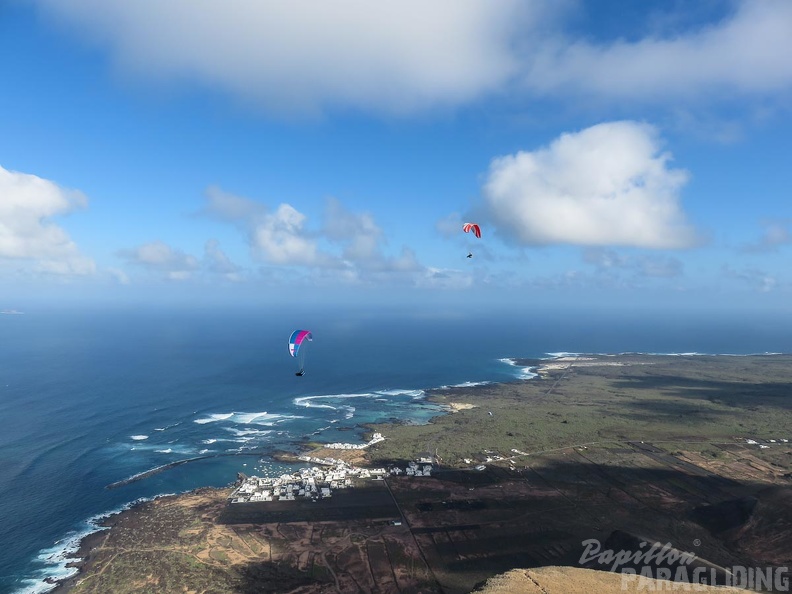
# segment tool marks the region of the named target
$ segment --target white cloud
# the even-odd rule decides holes
[[[616,40],[596,41],[565,29],[566,23],[580,18],[578,2],[502,0],[380,0],[335,0],[329,3],[306,0],[228,0],[222,3],[203,0],[69,0],[36,0],[43,13],[110,49],[121,69],[143,79],[196,83],[220,90],[272,111],[315,113],[332,106],[387,113],[407,113],[438,106],[454,106],[519,88],[527,96],[577,97],[657,102],[677,98],[729,102],[735,93],[772,94],[792,89],[792,4],[786,0],[736,0],[734,10],[721,20],[680,31],[669,27],[632,42],[633,30],[615,31]],[[666,21],[675,22],[674,6],[666,8]],[[657,18],[657,12],[646,9],[646,22]]]
[[[472,287],[474,282],[474,277],[470,273],[452,269],[442,269],[434,267],[428,267],[423,272],[416,280],[416,286],[421,288],[442,289],[454,290],[465,289]]]
[[[234,263],[230,259],[221,248],[217,240],[211,239],[205,242],[202,260],[160,241],[152,241],[131,249],[118,250],[117,255],[129,264],[136,266],[167,280],[180,281],[203,279],[212,283],[220,278],[230,281],[242,281],[242,269]],[[130,284],[130,279],[126,272],[119,269],[112,268],[107,271],[121,284]]]
[[[91,275],[97,270],[94,261],[82,255],[77,246],[63,229],[52,222],[52,218],[67,214],[78,208],[87,207],[87,198],[79,192],[62,189],[51,181],[29,174],[7,170],[0,166],[0,259],[17,260],[32,264],[32,271],[62,275]]]
[[[227,192],[216,186],[209,186],[206,191],[206,195],[208,203],[203,212],[210,216],[234,222],[245,221],[254,221],[266,214],[266,207],[261,204],[245,198],[237,196]]]
[[[792,62],[787,58],[792,52],[792,4],[785,0],[743,0],[736,3],[737,10],[723,21],[702,27],[698,30],[666,37],[650,37],[634,42],[620,41],[596,44],[583,40],[556,39],[537,48],[525,78],[525,85],[532,90],[544,93],[577,92],[608,98],[663,100],[673,97],[693,97],[711,93],[710,100],[735,92],[762,93],[788,90],[792,85]]]
[[[118,255],[132,264],[138,265],[150,271],[161,273],[166,278],[172,280],[185,280],[191,278],[193,274],[200,266],[197,259],[160,241],[153,241],[134,248],[119,251]]]
[[[211,239],[205,242],[203,266],[206,271],[213,274],[218,274],[229,280],[237,281],[241,279],[241,268],[232,262],[225,252],[221,249],[217,240]]]
[[[357,278],[370,279],[374,275],[412,273],[423,269],[413,251],[404,246],[398,256],[392,257],[385,254],[387,242],[385,235],[370,213],[351,213],[337,199],[331,198],[327,202],[322,233],[329,241],[342,246],[341,258],[347,267],[355,268]]]
[[[342,257],[347,260],[365,262],[380,258],[380,246],[384,239],[382,231],[375,222],[372,215],[368,213],[355,214],[345,209],[337,199],[330,198],[325,209],[324,235],[330,240],[344,245]]]
[[[307,216],[290,204],[282,203],[272,212],[264,205],[247,199],[231,195],[217,188],[211,188],[207,193],[208,204],[205,213],[236,224],[247,235],[253,257],[270,265],[309,268],[317,279],[324,281],[328,275],[343,282],[369,282],[374,280],[403,279],[423,270],[413,251],[404,246],[398,256],[385,255],[384,249],[387,243],[384,233],[370,213],[354,213],[346,209],[337,199],[332,198],[327,201],[321,228],[309,229]],[[336,253],[333,248],[340,249],[340,253]]]
[[[516,15],[529,12],[520,0],[408,0],[372,2],[365,0],[335,0],[326,3],[307,0],[228,0],[222,3],[203,0],[134,0],[71,0],[68,4],[54,0],[38,0],[48,14],[87,33],[92,38],[111,47],[121,67],[141,77],[185,79],[216,86],[277,111],[315,111],[324,106],[348,105],[398,113],[436,104],[454,104],[474,98],[501,85],[515,71],[516,63],[510,51],[510,40],[518,26]]]
[[[687,179],[686,171],[668,168],[670,154],[660,152],[656,131],[649,125],[627,121],[600,124],[576,133],[564,134],[546,148],[498,158],[493,161],[483,189],[484,199],[490,216],[501,233],[523,245],[570,244],[590,246],[620,245],[653,248],[682,248],[692,246],[696,238],[679,205],[678,194]]]
[[[289,204],[281,204],[272,212],[263,204],[229,194],[218,188],[211,188],[207,193],[206,214],[235,224],[246,234],[253,256],[267,265],[262,271],[268,279],[293,282],[309,279],[313,285],[327,287],[335,285],[371,285],[427,287],[443,289],[460,289],[472,285],[472,275],[460,271],[427,267],[420,263],[414,251],[405,245],[393,255],[387,252],[387,237],[370,212],[351,212],[339,200],[332,198],[327,200],[320,226],[311,228],[307,216]],[[207,262],[210,249],[214,249],[214,245],[207,244]]]
[[[307,236],[304,226],[307,217],[290,205],[285,203],[279,205],[275,212],[263,216],[257,223],[253,232],[254,248],[266,261],[274,264],[311,266],[329,264],[330,260],[322,253],[318,249],[315,241]]]
[[[317,245],[315,233],[311,233],[305,226],[307,217],[289,204],[281,203],[273,213],[264,204],[245,198],[234,195],[214,186],[207,189],[206,195],[208,204],[204,210],[205,214],[233,223],[246,233],[253,257],[275,265],[321,266],[339,266],[340,262],[320,250]]]

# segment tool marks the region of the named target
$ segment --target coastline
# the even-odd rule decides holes
[[[71,547],[72,552],[64,551],[61,555],[66,559],[65,568],[77,570],[72,574],[62,579],[46,578],[42,580],[55,586],[46,594],[67,594],[82,577],[90,572],[97,549],[101,547],[112,528],[128,517],[134,517],[138,514],[145,514],[146,505],[159,498],[187,496],[215,487],[200,487],[178,494],[169,493],[131,502],[119,510],[112,511],[92,519],[87,523],[96,525],[95,529],[80,537],[76,547]],[[474,409],[479,406],[463,402],[445,402],[445,394],[471,394],[484,389],[529,381],[541,376],[545,365],[554,370],[552,362],[570,354],[558,352],[558,356],[543,359],[503,358],[499,360],[518,369],[518,375],[511,381],[500,382],[482,381],[469,381],[422,390],[424,400],[441,406],[445,410],[427,420],[427,424],[432,424],[444,416]],[[315,443],[306,437],[296,443],[299,452],[320,457],[332,456],[359,466],[374,466],[368,450],[332,450]],[[141,472],[106,486],[111,489],[144,479],[173,467],[208,458],[235,456],[259,456],[255,453],[246,452],[242,453],[224,453],[183,459]],[[298,455],[287,451],[278,451],[271,454],[274,460],[292,463],[299,463]],[[361,436],[362,440],[389,425],[382,423],[365,423],[358,426],[366,430]]]
[[[426,389],[424,398],[428,401],[441,405],[447,410],[433,417],[426,424],[437,425],[445,418],[460,414],[475,413],[480,417],[487,414],[479,403],[465,402],[463,396],[473,400],[484,397],[490,392],[509,390],[513,386],[529,383],[534,377],[541,381],[551,379],[557,383],[557,379],[573,366],[582,371],[588,368],[619,368],[628,365],[648,365],[647,357],[719,357],[719,355],[681,354],[650,355],[634,354],[588,356],[565,354],[545,360],[513,358],[510,364],[525,370],[530,370],[530,377],[517,377],[513,381],[493,383],[487,382],[476,383],[470,382],[454,386]],[[201,487],[181,494],[163,494],[147,500],[132,502],[120,510],[111,512],[96,519],[97,529],[81,537],[76,553],[68,557],[67,568],[77,569],[75,573],[61,580],[53,580],[53,589],[48,591],[54,594],[64,594],[71,591],[78,582],[92,570],[98,550],[102,547],[112,529],[124,522],[134,522],[146,514],[147,506],[161,498],[186,496],[207,491],[218,491],[222,489]],[[334,455],[341,458],[341,452],[352,452],[346,455],[354,456],[359,465],[374,464],[380,454],[378,446],[367,450],[333,450]],[[365,435],[378,431],[386,433],[386,441],[400,438],[387,434],[395,425],[388,423],[361,424],[366,430]],[[597,359],[597,357],[617,357],[631,360],[628,362]],[[152,470],[159,472],[171,466],[186,463],[192,459],[181,461]],[[314,450],[316,454],[328,451],[324,449]],[[754,356],[778,355],[769,353]],[[307,444],[310,440],[304,439],[302,443]]]
[[[55,587],[47,594],[66,594],[74,589],[78,582],[94,569],[98,554],[110,536],[112,530],[122,526],[126,529],[134,529],[141,524],[153,506],[169,501],[177,501],[186,496],[203,495],[209,493],[220,493],[228,490],[228,487],[201,487],[181,493],[172,493],[164,494],[131,503],[123,509],[109,513],[97,521],[97,529],[81,538],[79,545],[71,559],[65,566],[77,570],[67,578],[50,582]]]
[[[204,486],[177,494],[169,493],[130,502],[121,509],[108,512],[90,519],[88,523],[96,528],[79,537],[77,544],[57,554],[65,560],[64,568],[76,570],[66,577],[58,579],[45,578],[41,581],[52,585],[52,589],[46,590],[46,594],[68,594],[82,578],[92,570],[97,551],[101,548],[109,535],[109,531],[127,519],[133,519],[146,512],[146,506],[159,499],[188,496],[210,490],[220,490],[220,488]],[[512,382],[466,381],[462,383],[421,390],[425,401],[442,405],[444,411],[428,419],[426,423],[434,423],[436,418],[477,407],[466,403],[444,403],[435,397],[435,393],[451,391],[468,392],[484,386],[496,386]],[[307,436],[295,444],[300,452],[320,457],[333,456],[359,466],[372,466],[366,450],[333,450],[312,442]],[[219,457],[258,456],[262,454],[253,452],[235,452],[198,456],[172,462],[144,471],[107,485],[106,489],[115,489],[193,461]],[[298,455],[288,451],[276,451],[269,454],[274,460],[291,463],[299,463]],[[379,423],[365,423],[357,426],[364,429],[361,440],[378,431]],[[514,382],[526,381],[538,376],[530,371],[536,365],[524,369],[523,373],[515,378]],[[500,359],[516,368],[515,359]]]
[[[55,588],[50,592],[53,594],[66,594],[72,589],[79,579],[91,569],[91,562],[95,558],[96,552],[102,545],[108,536],[108,531],[116,524],[111,520],[112,516],[102,522],[102,528],[83,537],[75,554],[75,559],[66,564],[67,569],[68,568],[77,570],[74,574],[62,580],[55,582]],[[119,515],[125,513],[128,509],[123,512],[119,512]]]
[[[61,579],[46,578],[42,581],[53,585],[53,589],[49,590],[47,594],[67,594],[75,585],[91,568],[97,552],[102,546],[113,528],[123,522],[128,518],[135,518],[146,511],[147,507],[157,500],[167,498],[177,498],[182,494],[168,493],[133,501],[116,510],[95,517],[90,520],[89,524],[94,525],[95,529],[79,537],[76,546],[64,550],[60,554],[65,561],[64,568],[75,570],[71,575]],[[201,487],[195,491],[203,490],[208,487]]]

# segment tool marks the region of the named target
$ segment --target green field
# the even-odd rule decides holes
[[[594,360],[572,362],[568,369],[550,371],[539,378],[511,383],[434,391],[429,398],[440,404],[455,402],[474,404],[475,408],[437,417],[428,425],[376,425],[387,439],[369,449],[371,461],[414,458],[423,452],[438,453],[444,465],[467,466],[462,459],[484,460],[486,450],[511,455],[512,448],[529,453],[573,445],[613,441],[681,441],[687,449],[696,448],[717,453],[706,442],[734,442],[735,438],[752,439],[792,439],[792,357],[779,355],[740,357],[717,356],[622,356],[614,357],[595,356]]]

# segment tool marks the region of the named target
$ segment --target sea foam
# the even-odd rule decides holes
[[[404,396],[408,396],[415,400],[421,399],[425,397],[425,391],[420,389],[388,389],[369,392],[317,395],[297,397],[293,401],[293,405],[309,408],[323,408],[335,410],[339,408],[346,408],[342,405],[338,406],[334,406],[327,404],[316,404],[314,400],[338,400],[358,398],[371,398],[377,400],[383,400],[384,397]]]
[[[465,388],[481,386],[493,383],[489,381],[466,381],[456,384],[448,385],[444,385],[440,387],[440,389],[459,388]]]
[[[220,414],[212,414],[207,417],[199,419],[193,421],[198,424],[203,424],[220,421],[228,419],[233,416],[234,413],[224,413]]]
[[[515,359],[507,358],[502,358],[498,361],[505,363],[518,369],[516,377],[520,379],[530,379],[538,376],[538,374],[534,373],[533,370],[536,367],[522,367],[518,366]]]
[[[229,422],[239,424],[249,424],[271,426],[274,424],[294,419],[303,418],[295,415],[272,414],[265,412],[243,412],[217,413],[211,414],[206,417],[195,419],[194,422],[198,424],[204,424],[216,422]]]

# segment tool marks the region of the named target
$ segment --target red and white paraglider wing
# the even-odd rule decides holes
[[[466,234],[472,231],[477,238],[481,238],[481,233],[479,225],[475,223],[465,223],[463,226],[463,230]]]

